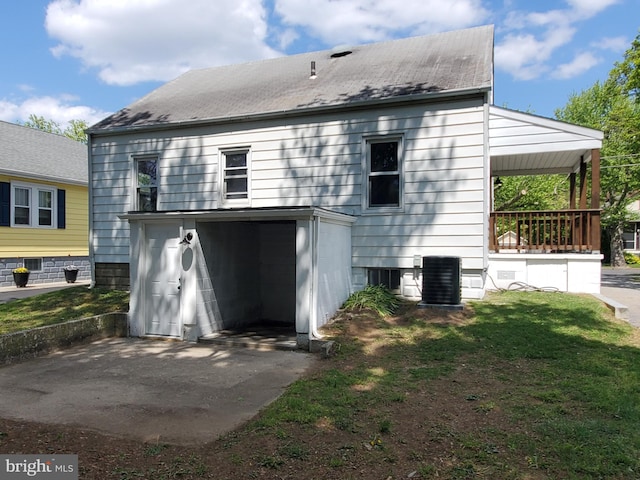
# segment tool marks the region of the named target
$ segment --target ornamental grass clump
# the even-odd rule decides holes
[[[343,308],[348,309],[367,309],[375,312],[384,317],[392,314],[400,306],[400,301],[389,289],[382,285],[368,285],[362,290],[354,293],[343,303]]]

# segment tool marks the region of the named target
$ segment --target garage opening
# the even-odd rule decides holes
[[[197,226],[203,261],[198,267],[198,314],[201,334],[204,338],[219,337],[221,332],[226,335],[283,335],[295,339],[296,289],[296,248],[295,241],[296,221],[219,221],[215,222],[199,222]]]

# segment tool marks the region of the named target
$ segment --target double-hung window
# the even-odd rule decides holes
[[[55,228],[56,204],[56,188],[37,184],[12,184],[11,207],[11,225],[38,228]]]
[[[247,204],[249,200],[249,149],[235,149],[221,152],[222,174],[222,196],[223,203],[238,203]]]
[[[401,161],[402,143],[399,137],[372,139],[367,141],[367,189],[367,209],[374,209],[387,208],[394,209],[401,207],[402,184],[401,177]]]
[[[158,160],[157,156],[134,157],[135,175],[136,201],[134,210],[146,212],[157,212],[158,173]]]

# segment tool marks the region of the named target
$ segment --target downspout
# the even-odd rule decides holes
[[[310,341],[322,339],[323,337],[317,330],[317,307],[318,297],[316,289],[318,284],[318,246],[319,226],[320,220],[318,216],[314,216],[312,224],[312,237],[311,241],[312,257],[311,293],[310,291],[311,299],[310,326]]]
[[[88,157],[88,216],[89,236],[88,241],[91,278],[89,289],[94,288],[96,284],[95,275],[94,249],[93,232],[94,227],[93,206],[93,194],[92,155],[92,134],[88,133],[87,143]]]

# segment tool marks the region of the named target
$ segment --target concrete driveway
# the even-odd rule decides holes
[[[17,364],[0,367],[0,417],[54,424],[74,425],[114,435],[148,441],[187,445],[211,441],[250,419],[262,408],[274,400],[311,365],[315,358],[310,353],[285,351],[262,351],[213,345],[197,345],[178,342],[145,340],[129,338],[112,338],[76,347]]]
[[[601,294],[627,307],[626,318],[633,326],[640,327],[640,269],[626,268],[608,268],[606,267],[602,269],[601,282]]]

